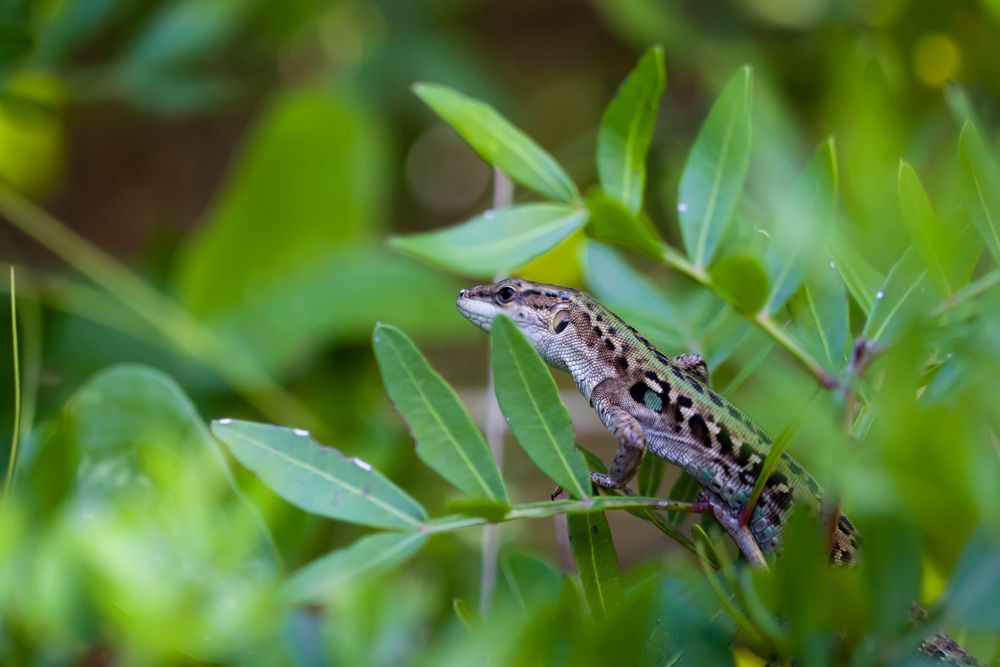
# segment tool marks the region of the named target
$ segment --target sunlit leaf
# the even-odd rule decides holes
[[[967,121],[962,128],[959,140],[959,150],[969,185],[969,206],[972,211],[973,220],[995,262],[1000,263],[1000,169],[996,160],[990,156],[978,132],[971,121]]]
[[[491,361],[497,399],[512,431],[518,442],[534,463],[553,480],[575,498],[589,497],[590,480],[588,468],[582,455],[574,448],[575,438],[569,414],[559,397],[557,387],[547,366],[513,321],[506,317],[499,317],[493,321],[491,332]]]
[[[346,457],[335,449],[321,445],[311,438],[306,431],[244,421],[226,419],[213,421],[212,433],[224,443],[241,463],[253,471],[273,490],[287,500],[307,511],[343,521],[384,528],[414,528],[420,526],[427,515],[423,508],[411,497],[361,459]]]
[[[602,512],[581,514],[572,514],[568,516],[569,538],[572,552],[587,601],[593,615],[601,620],[607,618],[611,612],[619,607],[622,601],[622,590],[620,580],[618,559],[606,517]]]
[[[454,271],[473,276],[489,276],[510,271],[547,251],[584,225],[588,219],[586,210],[559,204],[526,204],[496,211],[490,211],[459,225],[431,232],[393,238],[391,242],[394,247]]]
[[[378,324],[373,333],[373,346],[387,392],[400,414],[408,424],[415,441],[418,457],[461,491],[472,497],[480,497],[503,503],[508,503],[508,496],[492,452],[454,391],[430,365],[407,335],[393,326]]]
[[[605,192],[622,204],[631,214],[641,210],[646,177],[646,156],[655,127],[660,99],[663,93],[666,78],[661,47],[653,47],[647,51],[619,89],[603,115],[597,139],[597,164],[601,185]]]
[[[787,195],[787,206],[781,213],[772,233],[765,260],[771,280],[771,290],[761,312],[771,314],[781,307],[795,291],[822,248],[826,237],[833,222],[837,195],[837,166],[834,142],[832,137],[823,142],[797,183]]]
[[[588,197],[587,204],[590,215],[587,230],[591,236],[597,240],[628,245],[644,252],[655,259],[659,259],[662,255],[663,242],[650,221],[641,211],[634,213],[625,208],[623,204],[605,195],[599,193]]]
[[[467,96],[447,87],[435,84],[419,83],[414,86],[413,91],[458,133],[484,160],[500,168],[515,181],[549,198],[569,202],[580,195],[575,185],[551,155],[535,143],[531,138],[515,127],[488,104]]]
[[[926,302],[928,296],[927,273],[916,251],[911,246],[891,269],[885,283],[875,294],[875,302],[861,335],[871,341],[877,342],[889,337],[903,326],[919,309],[919,305]]]
[[[386,571],[399,565],[414,555],[427,540],[427,535],[419,532],[395,532],[364,537],[348,547],[334,551],[318,559],[291,575],[284,587],[283,594],[286,600],[292,603],[301,603],[321,600],[350,584]]]
[[[716,102],[695,141],[684,168],[679,185],[678,208],[682,234],[687,254],[696,267],[705,268],[710,264],[741,193],[749,162],[751,142],[751,113],[752,71],[751,67],[743,67],[730,81]]]
[[[927,268],[931,278],[945,294],[952,294],[967,281],[972,267],[960,261],[963,254],[958,247],[962,229],[953,227],[938,218],[915,171],[907,162],[901,162],[899,172],[899,196],[903,219],[913,239],[916,250]]]
[[[768,295],[768,276],[762,264],[758,258],[748,255],[730,255],[715,263],[710,273],[713,283],[732,305],[743,313],[753,313],[760,309]]]

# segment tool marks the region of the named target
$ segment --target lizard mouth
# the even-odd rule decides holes
[[[470,295],[470,290],[463,289],[459,293],[456,302],[457,307],[460,313],[467,319],[475,325],[485,331],[489,331],[492,320],[496,315],[499,309],[490,301],[485,301],[474,297]]]

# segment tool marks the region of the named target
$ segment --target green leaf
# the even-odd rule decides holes
[[[371,243],[350,243],[338,248],[317,259],[289,269],[270,284],[259,289],[252,300],[212,318],[208,324],[222,339],[240,344],[241,353],[249,355],[264,368],[281,371],[301,364],[322,348],[334,342],[367,339],[375,322],[389,318],[414,335],[449,335],[465,324],[454,316],[453,297],[461,285],[454,279],[427,265]]]
[[[875,303],[875,296],[885,279],[865,258],[846,242],[840,239],[835,239],[831,249],[834,266],[840,275],[851,296],[867,317]]]
[[[416,442],[417,455],[427,464],[457,488],[469,496],[489,499],[501,503],[509,503],[508,495],[492,452],[453,389],[431,367],[410,338],[394,326],[378,324],[373,331],[373,345],[386,390],[400,414],[407,423]]]
[[[601,186],[606,193],[622,204],[631,214],[641,211],[646,177],[645,161],[655,126],[660,102],[666,82],[662,48],[658,46],[647,50],[635,68],[620,87],[615,97],[604,112],[597,138],[597,163]]]
[[[1000,541],[983,529],[973,535],[966,546],[952,577],[946,598],[948,614],[960,625],[974,631],[995,632],[1000,631],[1000,607],[996,604],[1000,596]]]
[[[774,314],[798,288],[804,276],[820,251],[833,222],[836,204],[838,182],[835,146],[832,136],[822,143],[797,183],[788,195],[788,204],[781,214],[772,232],[765,261],[772,279],[770,294],[761,312],[766,315]]]
[[[834,372],[843,366],[849,333],[849,307],[846,290],[834,266],[819,264],[807,277],[799,295],[791,301],[791,307],[800,337],[807,346],[822,362],[827,370]]]
[[[284,93],[272,103],[242,147],[226,184],[182,256],[174,279],[181,303],[195,315],[208,319],[223,318],[257,306],[262,293],[268,295],[290,275],[326,258],[348,241],[354,241],[377,230],[385,200],[383,171],[385,154],[384,137],[370,110],[325,88]],[[292,302],[299,297],[296,293],[283,292],[283,297]]]
[[[517,441],[535,464],[573,497],[582,499],[589,496],[590,478],[586,462],[580,452],[575,449],[575,437],[569,414],[559,397],[557,386],[546,365],[534,348],[510,319],[502,316],[494,319],[491,331],[491,362],[497,400]]]
[[[673,303],[644,276],[640,273],[615,249],[600,243],[588,242],[585,246],[581,260],[588,285],[594,296],[639,329],[644,331],[658,343],[670,348],[684,348],[685,337],[677,326],[684,320]]]
[[[414,555],[427,540],[427,534],[419,532],[395,532],[368,536],[343,549],[334,551],[318,559],[291,575],[281,592],[288,603],[297,604],[319,600],[362,578],[369,578],[398,566]]]
[[[760,260],[751,255],[730,255],[717,262],[712,268],[710,273],[713,283],[720,293],[738,310],[745,313],[755,313],[760,309],[768,295],[768,276]]]
[[[511,179],[551,199],[567,202],[580,196],[576,186],[552,156],[487,104],[442,85],[419,83],[413,86],[413,91],[462,137],[483,159],[504,171]]]
[[[320,445],[305,430],[227,419],[212,422],[212,432],[242,464],[256,473],[268,486],[285,499],[308,512],[358,524],[384,528],[417,528],[427,517],[425,510],[412,498],[368,464],[357,458],[348,458],[335,449]]]
[[[705,268],[710,264],[727,225],[731,218],[744,183],[749,162],[751,143],[752,68],[745,66],[730,80],[710,112],[696,139],[680,179],[678,206],[682,236],[687,253],[696,268]]]
[[[602,193],[598,193],[588,196],[587,203],[590,214],[587,230],[594,239],[631,246],[658,260],[662,259],[662,240],[650,221],[641,211],[634,213],[625,208],[621,203]]]
[[[552,248],[586,223],[587,211],[570,206],[558,204],[526,204],[495,211],[490,211],[459,225],[431,232],[392,238],[390,243],[397,248],[454,271],[471,276],[488,276],[509,272]]]
[[[620,570],[617,556],[607,520],[603,511],[583,514],[571,514],[567,516],[570,545],[585,596],[592,613],[597,619],[607,619],[610,613],[621,605],[623,596],[620,578]]]
[[[928,298],[927,276],[928,270],[924,268],[916,250],[911,246],[891,269],[885,282],[875,294],[875,302],[861,335],[870,341],[877,342],[889,337],[897,331],[919,311],[920,304],[926,302]]]
[[[647,455],[642,458],[636,477],[639,494],[643,496],[653,496],[657,495],[662,479],[665,467],[665,461],[662,457],[653,455]]]
[[[959,151],[969,186],[972,215],[977,228],[995,262],[1000,263],[1000,168],[995,160],[991,158],[978,132],[971,121],[966,121],[962,129],[959,140]]]
[[[919,255],[927,268],[932,279],[945,294],[952,294],[967,281],[972,267],[966,268],[966,262],[960,261],[966,254],[958,244],[962,238],[961,229],[946,224],[937,217],[915,171],[905,161],[901,161],[899,171],[899,197],[903,220],[909,231]]]

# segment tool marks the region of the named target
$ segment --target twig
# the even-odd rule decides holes
[[[485,618],[491,604],[496,585],[499,548],[499,527],[493,523],[483,529],[482,544],[480,600],[479,610],[480,616]],[[496,399],[493,373],[490,369],[485,398],[487,407],[485,430],[486,438],[498,467],[502,467],[503,455],[503,440],[506,429],[505,422]],[[513,183],[500,168],[494,168],[494,181],[493,206],[494,210],[510,207],[513,201]],[[495,276],[496,281],[503,276]]]
[[[16,285],[14,268],[10,267],[10,297],[11,319],[13,363],[14,399],[13,430],[4,490],[4,497],[8,496],[11,490],[16,462],[20,437],[21,394],[20,379],[20,369],[18,343],[16,300]]]

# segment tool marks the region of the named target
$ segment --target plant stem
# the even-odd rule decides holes
[[[13,362],[14,398],[13,429],[4,490],[4,497],[8,496],[11,489],[16,462],[20,437],[21,393],[18,343],[15,272],[13,267],[10,267],[10,300]]]
[[[432,520],[423,525],[423,530],[431,534],[452,532],[471,527],[518,520],[546,518],[562,514],[594,512],[612,510],[645,509],[699,513],[711,512],[711,508],[705,503],[668,500],[649,497],[617,496],[604,496],[580,500],[566,500],[544,501],[515,505],[502,517],[493,521],[485,517],[467,516],[447,516]]]
[[[480,605],[479,612],[481,617],[486,617],[491,604],[496,585],[499,548],[499,527],[495,525],[487,525],[484,529],[482,539],[480,597]],[[503,452],[503,440],[506,429],[506,424],[496,399],[494,378],[491,366],[489,373],[485,401],[487,408],[485,427],[487,443],[498,466],[502,472]],[[494,167],[493,173],[494,177],[493,206],[494,210],[510,207],[513,201],[514,188],[513,183],[501,169]],[[493,280],[499,280],[503,276],[495,276]]]

